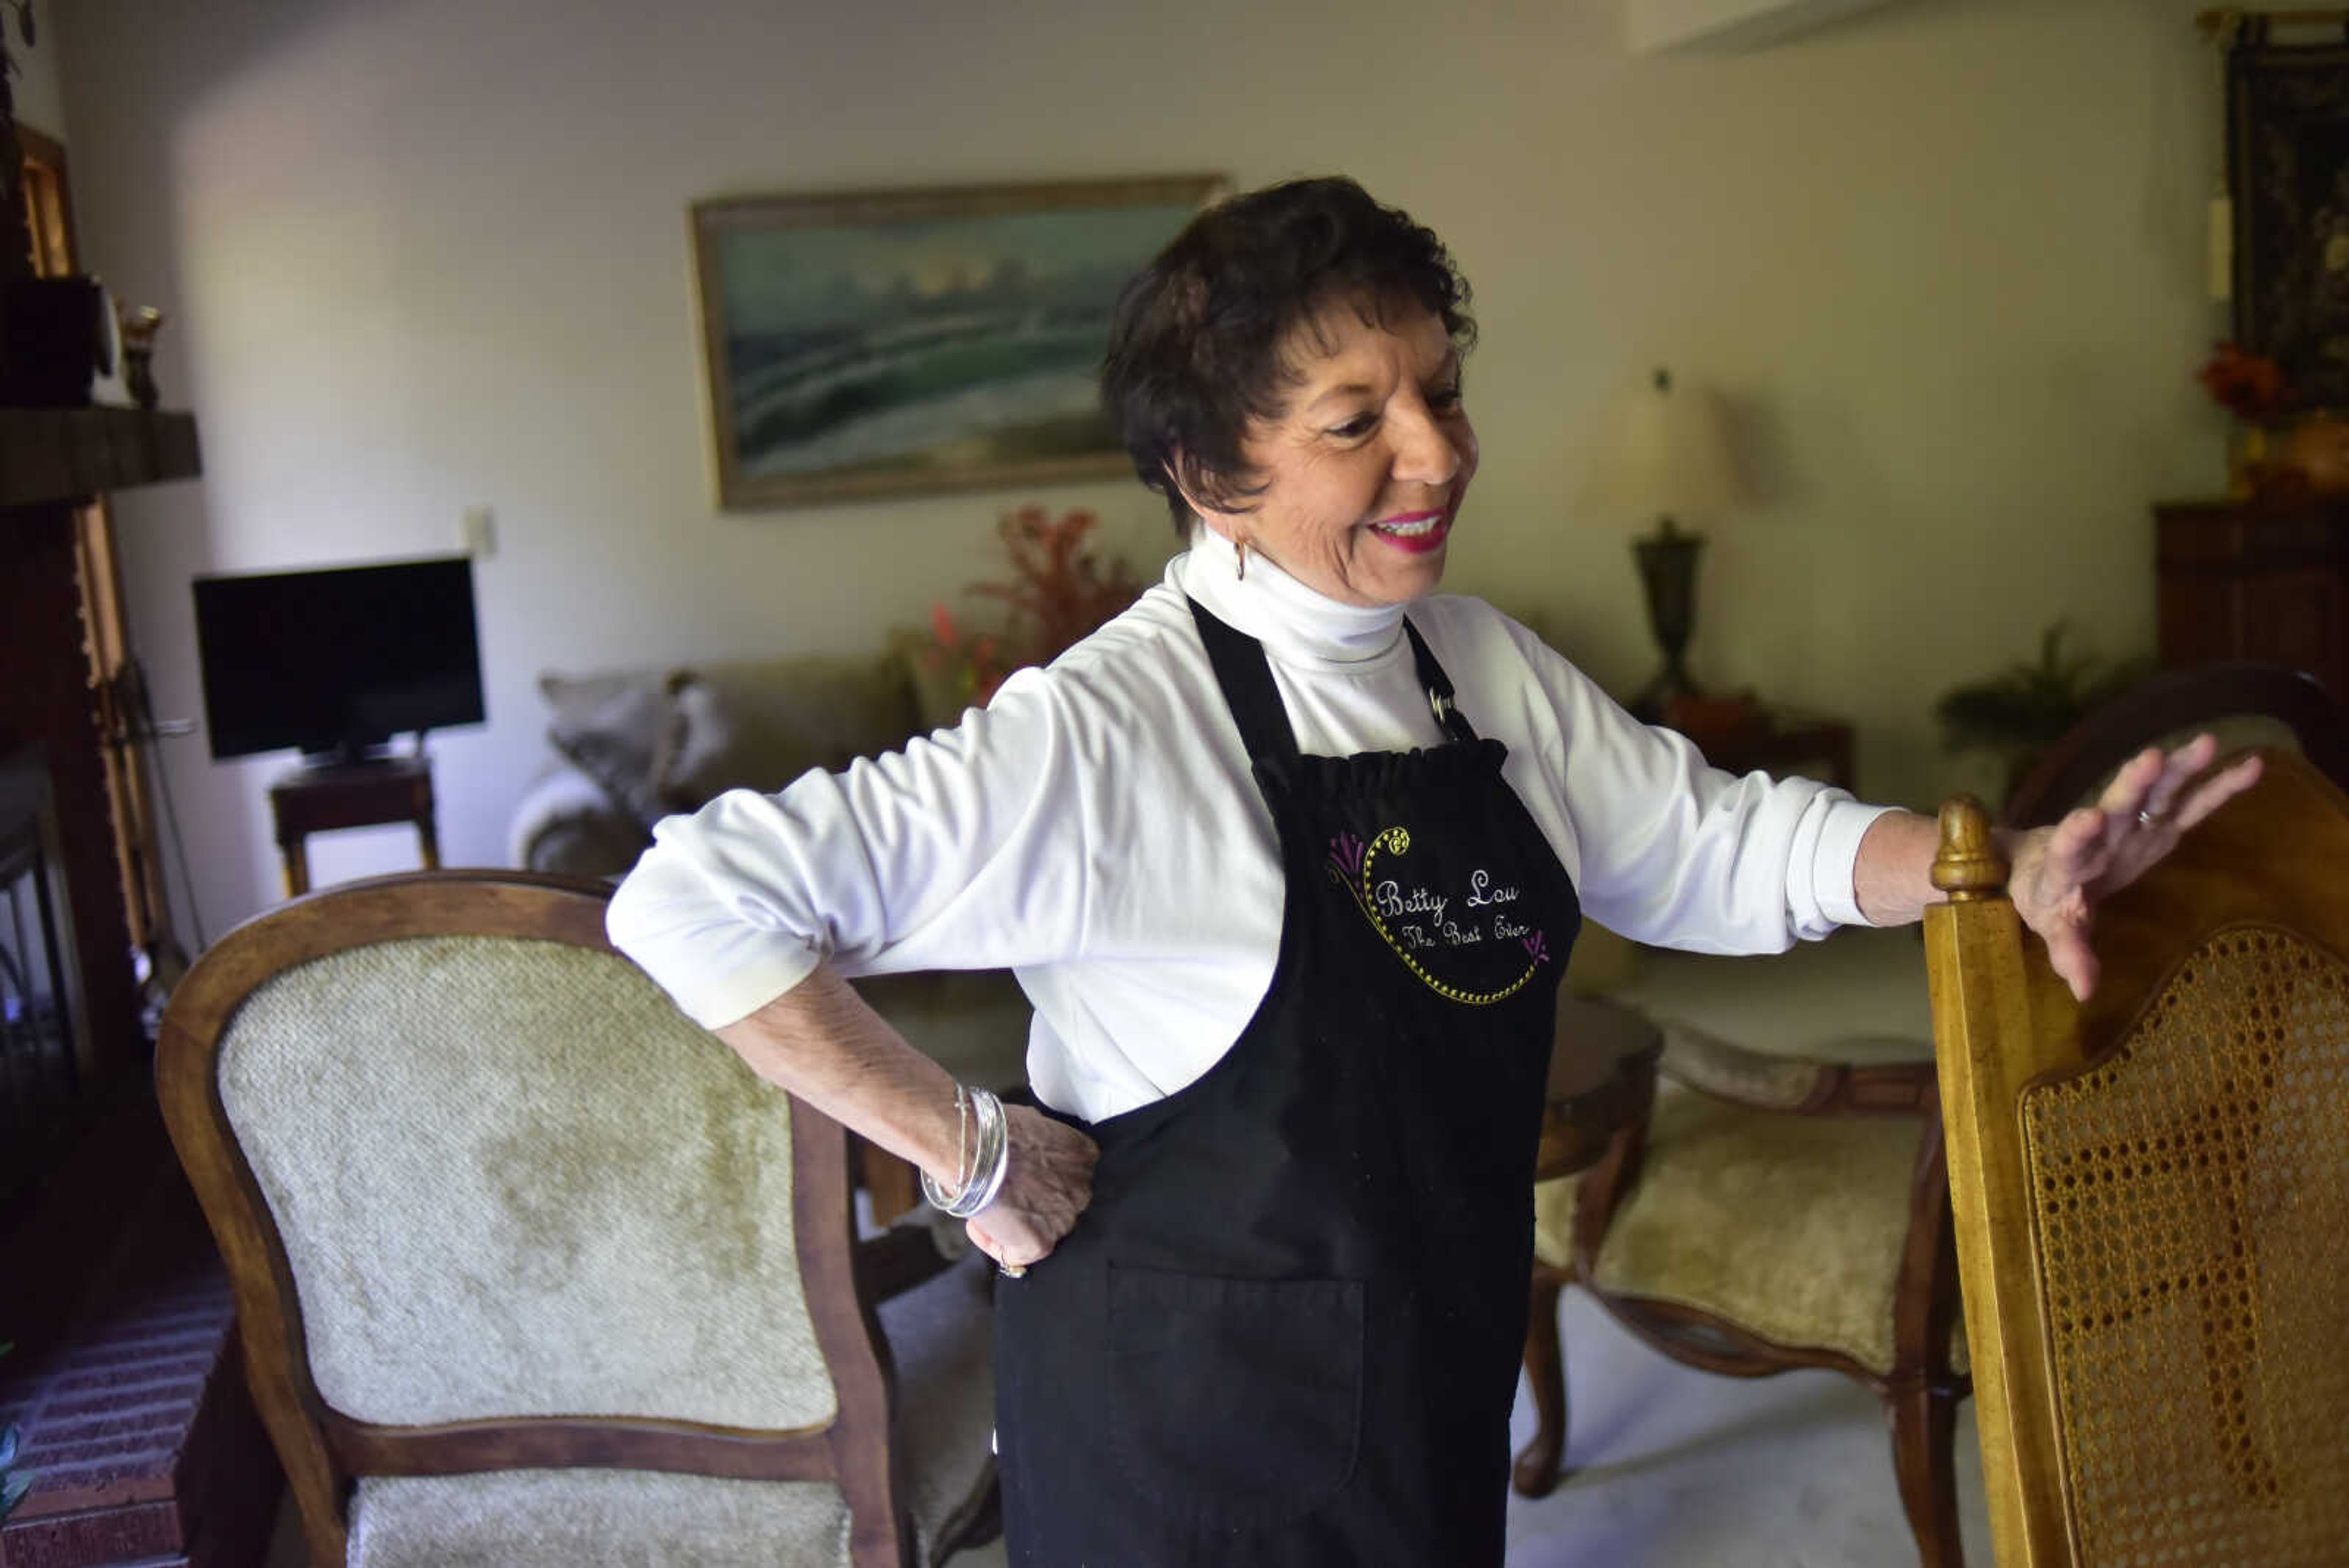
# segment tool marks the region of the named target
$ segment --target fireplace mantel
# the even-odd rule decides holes
[[[0,406],[0,751],[35,745],[46,756],[82,995],[76,999],[90,1045],[87,1088],[143,1078],[146,1049],[131,956],[132,934],[117,826],[113,768],[130,726],[99,663],[99,628],[91,606],[120,594],[111,557],[94,553],[82,507],[102,496],[132,486],[199,476],[196,423],[191,413],[109,407],[48,409]]]
[[[195,419],[190,413],[124,408],[33,409],[0,407],[0,509],[85,503],[99,493],[160,482],[195,477],[201,472]]]

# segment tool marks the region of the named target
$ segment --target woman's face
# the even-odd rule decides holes
[[[1242,451],[1265,487],[1242,513],[1196,508],[1208,524],[1330,598],[1359,606],[1405,603],[1434,589],[1442,576],[1448,536],[1478,459],[1476,441],[1462,403],[1460,358],[1438,316],[1414,310],[1381,327],[1345,302],[1291,336],[1287,361],[1301,374],[1277,419],[1251,422]]]

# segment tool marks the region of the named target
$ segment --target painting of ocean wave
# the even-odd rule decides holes
[[[701,202],[693,212],[722,505],[781,504],[1117,473],[1126,462],[1097,403],[1097,373],[1118,292],[1216,192],[1216,180],[1188,178],[1083,184]]]

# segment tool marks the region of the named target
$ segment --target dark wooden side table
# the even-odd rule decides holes
[[[2155,506],[2158,597],[2158,650],[2163,667],[2174,669],[2210,662],[2247,659],[2274,663],[2312,674],[2337,697],[2349,697],[2349,500],[2282,493],[2238,501],[2167,503]]]
[[[1845,721],[1819,715],[1764,708],[1751,711],[1737,722],[1717,724],[1685,722],[1672,724],[1695,742],[1712,766],[1740,775],[1758,769],[1775,775],[1797,773],[1857,793],[1853,726]]]
[[[276,840],[281,849],[288,896],[298,897],[310,889],[305,839],[309,834],[393,823],[413,823],[418,832],[423,867],[431,870],[440,867],[429,759],[419,755],[345,767],[305,768],[281,777],[270,790]]]

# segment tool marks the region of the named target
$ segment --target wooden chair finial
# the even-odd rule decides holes
[[[1968,794],[1945,801],[1939,815],[1940,846],[1930,874],[1932,885],[1957,902],[1996,897],[2004,891],[2010,867],[1992,838],[1988,812],[1979,800]]]

